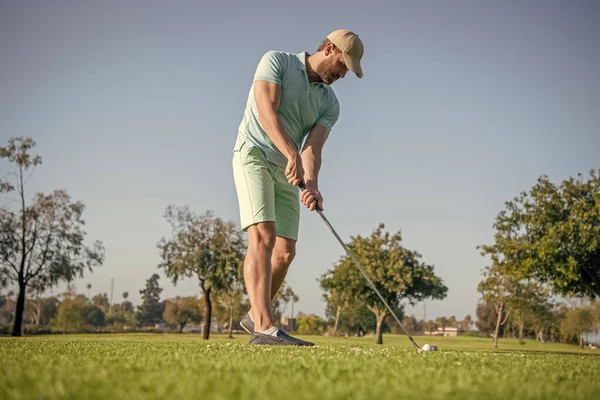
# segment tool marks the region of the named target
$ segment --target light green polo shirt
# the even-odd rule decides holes
[[[270,140],[259,121],[258,116],[258,111],[254,96],[254,82],[258,80],[273,82],[281,86],[281,97],[280,106],[277,112],[298,150],[301,151],[304,138],[308,135],[315,124],[320,124],[331,130],[338,119],[340,110],[338,100],[330,85],[319,82],[309,83],[305,63],[308,55],[305,51],[298,54],[276,51],[268,51],[261,59],[256,70],[252,85],[250,89],[243,117],[238,129],[237,148],[245,141],[249,142],[263,152],[268,161],[281,166],[287,166],[287,159]]]

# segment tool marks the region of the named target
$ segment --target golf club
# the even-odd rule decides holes
[[[416,343],[412,337],[405,328],[399,319],[385,300],[366,273],[354,256],[350,251],[334,229],[329,222],[318,205],[319,204],[315,204],[315,209],[318,213],[342,246],[355,263],[384,304],[406,334],[414,346],[419,350],[430,351],[434,349],[421,349]],[[302,190],[307,189],[302,181],[299,186]]]

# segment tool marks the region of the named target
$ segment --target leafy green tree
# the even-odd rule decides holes
[[[74,285],[68,284],[66,291],[62,295],[62,300],[59,305],[56,316],[51,323],[55,328],[61,330],[64,334],[68,331],[77,331],[85,327],[86,321],[84,313],[82,312],[86,304],[86,300],[84,296],[76,294]]]
[[[388,304],[394,310],[402,308],[401,302],[405,300],[412,305],[427,298],[434,299],[442,299],[446,297],[447,288],[439,277],[434,274],[434,267],[420,261],[421,255],[415,251],[405,249],[401,244],[401,236],[400,232],[393,234],[384,231],[384,224],[380,224],[370,237],[355,236],[347,245]],[[376,318],[376,326],[377,344],[383,344],[381,328],[388,313],[387,309],[350,257],[345,254],[330,272],[326,273],[324,278],[339,275],[333,279],[343,281],[343,289],[349,298],[363,301]]]
[[[491,266],[486,267],[484,273],[484,279],[478,284],[478,290],[481,294],[484,302],[493,305],[496,317],[496,321],[493,336],[493,346],[496,347],[500,332],[500,327],[506,323],[512,311],[511,306],[511,300],[519,284],[520,277],[512,274],[510,268],[507,268],[506,264],[501,264],[495,263]]]
[[[145,289],[139,290],[142,298],[142,304],[137,307],[136,319],[140,324],[142,326],[147,326],[156,324],[162,322],[162,318],[164,310],[164,305],[160,300],[160,294],[163,290],[159,285],[159,275],[155,273],[146,281]]]
[[[449,319],[443,316],[435,319],[435,322],[437,326],[442,328],[442,332],[444,336],[446,327],[450,326],[450,322]]]
[[[321,335],[325,332],[327,325],[326,321],[320,317],[313,314],[309,315],[305,315],[297,318],[296,325],[297,323],[297,330],[299,334],[308,335]]]
[[[532,325],[543,325],[543,310],[542,305],[546,304],[548,300],[548,292],[544,286],[534,281],[520,283],[514,286],[509,302],[513,311],[513,318],[519,330],[518,336],[520,345],[524,344],[523,339],[525,324]]]
[[[476,312],[477,319],[475,325],[480,332],[485,335],[488,336],[494,333],[496,325],[497,316],[496,312],[496,308],[494,304],[484,301],[477,303]],[[499,328],[502,330],[502,327]]]
[[[83,228],[84,222],[82,218],[84,206],[81,202],[73,202],[65,190],[57,190],[50,194],[36,193],[31,204],[26,203],[25,184],[35,169],[43,161],[39,155],[34,156],[29,153],[36,144],[31,138],[10,138],[7,145],[0,148],[0,159],[6,159],[14,166],[13,173],[8,175],[14,177],[14,183],[0,179],[0,192],[8,197],[14,193],[19,197],[17,202],[5,202],[9,204],[16,203],[18,207],[0,206],[0,284],[13,284],[19,287],[12,336],[21,336],[27,288],[32,286],[42,290],[55,285],[62,281],[70,282],[77,277],[82,277],[86,270],[91,272],[93,268],[102,265],[104,258],[104,249],[101,242],[95,242],[91,248],[84,245],[85,234]]]
[[[376,319],[372,311],[367,306],[365,300],[355,299],[348,306],[344,308],[340,316],[340,324],[342,328],[349,335],[353,332],[355,332],[357,336],[362,336],[367,332],[376,330]]]
[[[344,310],[350,307],[352,300],[350,291],[346,287],[346,281],[344,277],[339,274],[322,274],[320,281],[321,288],[324,292],[322,296],[327,305],[326,310],[326,316],[334,318],[333,336],[337,335],[341,315]]]
[[[104,311],[97,306],[87,303],[81,308],[81,315],[86,324],[93,326],[97,331],[101,327],[105,326],[106,322],[106,317]]]
[[[167,300],[165,304],[163,316],[164,321],[173,325],[178,326],[179,333],[182,333],[184,326],[191,322],[199,323],[202,319],[202,315],[199,303],[200,302],[198,298],[192,296],[184,297],[177,296],[175,299]]]
[[[498,214],[495,223],[495,242],[491,245],[480,246],[483,254],[490,255],[496,263],[505,263],[516,270],[526,278],[533,278],[550,284],[555,293],[569,297],[585,297],[596,298],[600,297],[600,174],[592,169],[588,180],[584,180],[582,174],[578,174],[578,179],[571,178],[564,180],[559,184],[552,183],[547,176],[540,177],[535,185],[527,192],[523,192],[512,200],[506,203],[506,208]]]
[[[245,311],[245,305],[243,301],[244,291],[241,282],[236,282],[230,290],[219,292],[216,296],[216,301],[215,314],[218,320],[223,326],[227,326],[228,334],[228,338],[233,338],[232,332],[234,321],[240,321]]]
[[[468,314],[465,317],[459,324],[462,331],[469,331],[472,329],[473,323],[472,317]]]
[[[568,310],[560,326],[562,335],[567,339],[575,337],[577,338],[580,346],[582,349],[584,346],[584,333],[590,331],[594,328],[593,311],[591,307],[588,306],[584,307],[580,307]]]
[[[425,323],[426,332],[430,333],[435,332],[436,332],[438,327],[435,321],[431,320],[430,320]]]
[[[405,328],[410,332],[415,332],[413,333],[422,332],[422,330],[419,322],[416,317],[415,318],[412,314],[411,316],[405,316],[402,320],[402,322]]]
[[[104,314],[108,314],[110,306],[110,304],[108,296],[106,293],[98,294],[92,298],[92,304],[100,309]]]
[[[172,227],[172,236],[169,240],[162,238],[158,245],[161,255],[161,261],[158,267],[163,269],[167,277],[171,278],[175,286],[179,279],[196,276],[199,280],[205,302],[203,336],[205,340],[209,338],[212,313],[212,295],[224,291],[229,291],[236,282],[241,280],[245,248],[241,233],[235,226],[234,222],[226,222],[209,212],[198,216],[187,207],[177,208],[170,206],[166,210],[165,217]]]

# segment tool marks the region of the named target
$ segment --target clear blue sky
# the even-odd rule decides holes
[[[333,86],[341,104],[341,117],[325,147],[321,182],[326,215],[344,240],[355,234],[368,235],[382,221],[390,231],[402,230],[406,247],[418,250],[450,287],[445,301],[427,303],[427,317],[474,314],[478,295],[476,287],[486,262],[475,246],[492,241],[494,218],[506,201],[532,186],[540,175],[547,174],[556,181],[600,166],[600,4],[596,1],[360,1],[245,2],[155,1],[1,1],[0,6],[0,139],[3,144],[12,136],[33,136],[44,162],[29,183],[29,191],[66,188],[73,198],[85,202],[88,239],[103,241],[107,252],[105,265],[76,283],[82,293],[90,281],[93,293],[110,291],[110,279],[115,278],[115,301],[125,290],[136,303],[145,280],[158,270],[157,242],[170,231],[162,215],[168,204],[187,205],[200,213],[208,209],[239,224],[237,203],[231,170],[231,152],[256,64],[263,53],[271,49],[294,52],[313,51],[330,31],[344,27],[358,32],[365,44],[363,81],[350,74]],[[298,253],[287,280],[302,299],[294,310],[325,315],[317,278],[345,253],[318,216],[303,208]],[[200,293],[196,279],[174,285],[162,277],[163,297]],[[423,317],[423,304],[407,310]]]

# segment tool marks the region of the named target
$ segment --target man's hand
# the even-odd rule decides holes
[[[295,186],[299,185],[304,175],[304,171],[300,154],[296,153],[296,155],[291,156],[288,160],[287,166],[286,168],[285,175],[289,183]]]
[[[321,194],[317,188],[307,183],[305,186],[306,187],[301,193],[300,198],[302,202],[310,211],[314,211],[317,203],[323,212],[323,198]]]

